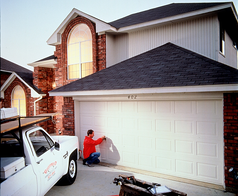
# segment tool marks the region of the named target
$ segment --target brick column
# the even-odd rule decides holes
[[[225,183],[227,191],[238,191],[238,180],[235,180],[233,176],[229,171],[231,167],[238,171],[238,93],[228,93],[224,94],[224,147],[225,169]]]
[[[50,113],[55,112],[53,106],[54,108],[54,98],[49,96],[48,92],[52,90],[52,85],[55,77],[54,76],[54,72],[52,68],[39,67],[35,67],[34,69],[33,78],[34,76],[33,84],[39,88],[46,95],[42,97],[42,99],[37,102],[36,103],[36,115],[39,114]],[[55,133],[55,126],[51,121],[47,121],[40,124],[48,133]]]

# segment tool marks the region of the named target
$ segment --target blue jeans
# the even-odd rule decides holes
[[[90,155],[86,160],[86,161],[88,164],[92,164],[92,163],[96,164],[100,163],[100,160],[97,158],[100,157],[100,153],[98,152],[94,152],[96,153],[91,153]]]

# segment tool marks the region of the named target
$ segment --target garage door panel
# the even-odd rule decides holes
[[[122,141],[123,147],[128,148],[135,148],[139,145],[137,143],[138,141],[138,137],[136,137],[132,135],[128,135],[124,134],[122,137]]]
[[[149,151],[155,150],[155,138],[146,136],[147,137],[138,137],[139,140],[138,147],[140,150],[141,151],[143,150],[148,152]]]
[[[192,105],[193,107],[192,101],[175,101],[175,105],[174,110],[175,108],[175,114],[192,114],[193,110],[192,107],[193,109]]]
[[[135,113],[136,111],[136,102],[122,102],[121,105],[121,112],[125,114],[123,115],[129,116]]]
[[[90,126],[94,125],[94,117],[90,115],[86,115],[84,114],[80,119],[80,125],[85,127],[86,126]]]
[[[198,135],[213,136],[217,136],[218,134],[218,123],[215,121],[197,121],[197,133]]]
[[[156,113],[159,114],[171,114],[172,112],[172,108],[173,108],[172,106],[173,102],[171,101],[160,101],[158,102],[157,100],[156,105]]]
[[[182,176],[185,175],[183,176],[191,175],[189,176],[194,175],[194,162],[192,161],[185,160],[181,160],[177,159],[176,161],[175,159],[175,172],[176,172]]]
[[[172,132],[172,127],[173,129],[172,124],[173,126],[173,121],[169,120],[162,119],[158,120],[160,119],[156,119],[156,131],[161,132],[166,132],[164,133]]]
[[[187,140],[175,140],[175,152],[178,153],[193,154],[194,154],[194,142]]]
[[[154,156],[146,154],[139,154],[138,159],[138,164],[140,167],[145,169],[149,167],[153,167],[153,164]]]
[[[167,138],[169,139],[163,138],[156,138],[156,150],[162,151],[166,151],[168,152],[173,150],[173,145],[172,145],[174,141],[174,140]]]
[[[156,156],[156,161],[155,165],[156,171],[161,173],[172,174],[174,172],[173,165],[173,159],[172,159],[168,157],[166,157]]]
[[[194,130],[193,132],[194,128],[194,122],[192,121],[185,121],[179,120],[181,121],[175,121],[175,133],[191,134],[193,134]]]
[[[197,142],[197,155],[207,157],[213,157],[217,158],[218,156],[218,145],[215,143],[211,143]]]
[[[106,127],[107,125],[107,117],[103,116],[94,116],[94,125],[97,127]]]
[[[132,118],[122,118],[122,122],[121,127],[122,127],[122,131],[132,130],[136,130],[136,119]]]
[[[112,131],[116,129],[117,130],[120,126],[121,123],[120,118],[116,117],[118,118],[114,117],[108,117],[107,120],[108,126],[106,126],[112,129]]]
[[[209,178],[214,180],[218,180],[218,169],[217,165],[213,164],[215,165],[202,163],[197,163],[197,169],[198,173],[197,173],[199,177],[205,178]]]
[[[94,103],[88,102],[83,103],[85,104],[80,104],[80,109],[79,107],[80,113],[86,114],[84,113],[92,113],[90,112],[94,111]]]
[[[197,114],[203,115],[206,114],[208,116],[212,115],[212,116],[216,115],[220,115],[221,113],[221,106],[220,102],[216,101],[208,100],[204,101],[197,101]]]
[[[161,101],[139,101],[133,100],[129,101],[105,102],[79,102],[80,129],[81,145],[89,127],[95,130],[95,138],[101,137],[102,134],[108,136],[105,144],[99,145],[102,155],[101,160],[115,164],[142,169],[185,178],[223,185],[223,173],[224,163],[223,159],[222,106],[222,100],[188,100],[186,101],[175,100]]]
[[[135,166],[136,162],[136,155],[134,151],[123,151],[122,154],[122,160],[125,166],[132,166],[134,164]]]

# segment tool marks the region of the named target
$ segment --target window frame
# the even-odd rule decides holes
[[[219,40],[219,52],[223,55],[225,55],[225,30],[221,24],[220,25]]]
[[[21,116],[26,116],[27,112],[26,101],[26,94],[23,88],[21,87],[23,86],[17,85],[13,88],[13,89],[11,93],[11,106],[12,108],[15,107],[17,108],[18,115]],[[24,99],[21,99],[17,98],[19,99],[14,99],[14,93],[15,93],[17,88],[21,89],[21,90],[24,95]],[[21,101],[25,101],[23,102],[24,104],[24,109],[25,113],[23,114],[21,114],[21,110],[22,112],[21,107],[22,109],[21,105]],[[13,102],[15,101],[13,100],[17,100],[18,102],[18,107],[15,106]]]
[[[92,66],[91,73],[89,75],[93,73],[93,38],[92,33],[89,27],[89,26],[84,23],[80,23],[80,24],[75,25],[71,30],[68,35],[66,43],[67,45],[67,79],[69,80],[73,80],[82,78],[86,76],[88,75],[82,76],[84,71],[81,69],[83,68],[83,64],[91,63],[91,68]],[[90,33],[90,39],[86,39],[82,41],[76,42],[69,44],[69,43],[71,36],[76,28],[77,28],[81,25],[85,25]],[[78,50],[79,54],[78,52],[79,58],[79,62],[75,63],[69,64],[69,46],[74,44],[77,44]],[[89,40],[90,42],[90,47],[91,53],[89,54],[91,57],[91,61],[82,61],[82,43],[88,42]],[[78,77],[74,77],[70,78],[70,66],[74,66],[72,65],[78,66],[78,72],[75,74],[79,76]]]

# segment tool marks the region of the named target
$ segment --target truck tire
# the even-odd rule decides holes
[[[67,174],[64,175],[57,184],[60,185],[69,185],[73,184],[76,178],[77,174],[77,165],[76,156],[75,158],[72,154],[69,159],[68,170]]]

